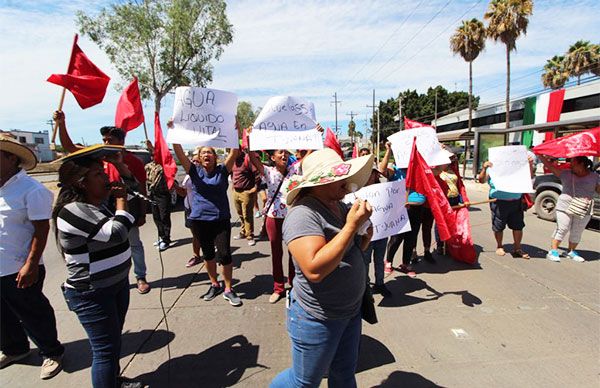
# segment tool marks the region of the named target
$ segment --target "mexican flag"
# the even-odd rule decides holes
[[[565,89],[558,90],[527,98],[525,101],[523,121],[523,125],[536,124],[559,121],[564,99]],[[521,143],[528,147],[534,146],[540,144],[544,141],[553,139],[554,135],[552,132],[546,132],[545,135],[532,131],[523,132]]]

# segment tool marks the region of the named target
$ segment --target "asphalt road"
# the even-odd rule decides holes
[[[496,256],[487,205],[470,209],[473,237],[479,251],[479,266],[468,266],[444,257],[437,257],[437,264],[419,264],[414,280],[396,271],[385,279],[394,296],[388,298],[376,297],[379,324],[364,324],[357,379],[359,387],[600,387],[600,270],[598,233],[587,230],[584,234],[580,252],[589,262],[579,264],[565,259],[557,264],[543,259],[554,224],[537,219],[532,213],[527,213],[524,246],[532,256],[531,260]],[[150,217],[142,230],[148,268],[148,279],[154,288],[148,295],[140,295],[133,289],[123,336],[121,367],[125,376],[141,379],[152,387],[266,387],[277,373],[290,365],[290,348],[285,326],[285,306],[283,301],[273,305],[268,303],[272,285],[269,244],[261,240],[253,248],[234,240],[235,288],[244,301],[243,307],[233,308],[221,296],[209,303],[199,299],[209,285],[202,265],[187,270],[184,266],[191,254],[190,232],[183,227],[183,213],[177,212],[172,215],[176,245],[163,253],[164,275],[161,281],[161,262],[152,242],[156,239],[155,228]],[[50,381],[39,381],[40,358],[34,354],[23,361],[0,371],[0,385],[7,387],[90,387],[91,354],[85,334],[75,315],[67,309],[59,288],[67,273],[54,243],[50,240],[44,256],[48,273],[44,289],[56,312],[60,339],[66,346],[64,371]],[[472,201],[486,198],[485,186],[468,183]],[[160,288],[169,323],[164,322],[160,299]]]

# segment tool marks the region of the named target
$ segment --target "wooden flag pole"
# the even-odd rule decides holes
[[[498,200],[495,198],[491,199],[489,199],[487,200],[469,203],[469,206],[484,204],[489,203],[495,202]],[[452,206],[452,209],[459,209],[465,207],[465,204],[459,204],[461,205]]]
[[[144,119],[143,124],[145,136],[147,141],[149,141],[149,139],[146,126],[145,120]]]
[[[53,131],[50,146],[51,151],[55,151],[56,147],[55,140],[57,132],[58,126],[57,122],[55,122],[53,127]],[[67,72],[69,74],[71,62],[73,57],[73,51],[77,42],[78,38],[78,34],[76,34],[75,33],[72,47],[72,51],[70,57]],[[66,88],[63,87],[57,111],[61,111],[63,106],[66,92]]]

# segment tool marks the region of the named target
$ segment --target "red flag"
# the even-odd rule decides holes
[[[354,143],[353,147],[352,158],[357,158],[359,154],[358,147],[357,143]]]
[[[110,78],[90,61],[77,44],[77,34],[74,41],[69,65],[67,74],[52,74],[47,81],[64,87],[70,91],[73,95],[82,109],[89,108],[103,101]]]
[[[175,176],[177,171],[177,167],[167,144],[163,136],[160,124],[159,113],[155,111],[155,133],[154,156],[154,160],[162,166],[167,184],[168,188],[171,189],[174,183]]]
[[[456,210],[454,210],[455,214],[454,233],[450,239],[446,242],[448,253],[456,260],[471,264],[475,264],[477,261],[477,253],[472,242],[471,227],[469,217],[469,211],[465,206]]]
[[[570,158],[578,156],[600,156],[600,127],[596,127],[596,128],[551,140],[534,147],[532,151],[537,154],[542,154],[557,157],[561,157]]]
[[[330,128],[328,127],[326,131],[326,137],[325,135],[324,145],[329,148],[335,151],[342,159],[344,158],[343,153],[343,152],[336,136]]]
[[[433,173],[419,152],[418,152],[415,139],[413,143],[411,154],[406,177],[406,187],[426,196],[428,203],[436,222],[441,240],[445,241],[450,239],[454,233],[455,214],[449,203],[445,194],[441,189]]]
[[[248,132],[248,128],[244,128],[242,134],[242,139],[241,144],[242,150],[247,150],[249,147],[249,141]]]
[[[122,129],[127,132],[140,126],[145,121],[144,118],[137,77],[134,77],[133,81],[124,89],[117,106],[115,118],[115,126]]]
[[[432,125],[427,124],[412,120],[408,119],[409,118],[404,117],[404,129],[418,128],[423,127],[432,127]]]

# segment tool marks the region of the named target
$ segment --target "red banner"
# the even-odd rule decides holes
[[[167,144],[163,136],[158,112],[155,112],[155,141],[154,160],[162,166],[168,188],[171,189],[174,183],[175,176],[177,171],[177,167]]]
[[[115,126],[122,129],[127,132],[140,126],[144,122],[144,118],[137,76],[123,91],[117,106],[115,118]]]
[[[468,208],[464,207],[453,211],[455,212],[455,217],[454,232],[452,236],[446,243],[447,250],[448,254],[456,260],[471,264],[475,264],[477,261],[477,254],[472,241],[471,229]]]
[[[558,138],[541,144],[533,148],[532,151],[536,154],[541,154],[556,157],[570,158],[578,156],[600,156],[600,126],[589,130]]]
[[[423,123],[417,121],[411,120],[405,117],[404,118],[404,129],[418,128],[423,127],[432,127],[432,125]]]
[[[343,152],[336,136],[330,128],[328,127],[326,131],[326,134],[324,142],[324,146],[334,150],[342,159],[344,158],[343,153]]]

